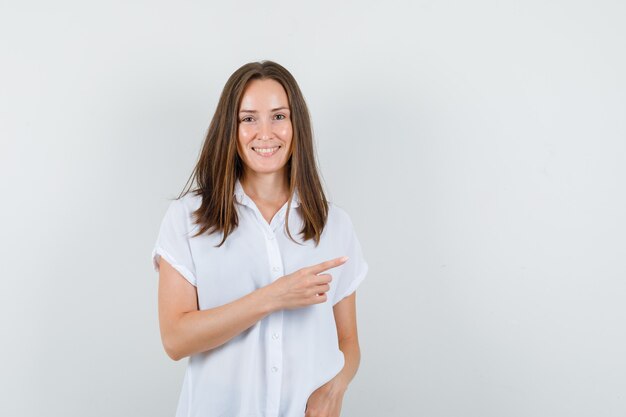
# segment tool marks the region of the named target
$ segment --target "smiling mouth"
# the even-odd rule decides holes
[[[264,148],[258,147],[252,147],[253,152],[254,151],[261,156],[268,157],[273,155],[280,147],[281,146],[277,146],[273,147],[262,147]]]

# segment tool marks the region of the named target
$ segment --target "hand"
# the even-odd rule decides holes
[[[314,391],[310,396],[307,402],[305,410],[305,417],[340,417],[341,408],[343,399],[347,386],[340,377],[341,374],[338,375]]]
[[[331,274],[320,274],[327,270],[341,265],[347,261],[348,257],[340,257],[311,266],[302,268],[290,274],[281,277],[268,286],[271,291],[272,297],[279,309],[292,309],[310,305],[322,303],[328,300],[326,292],[331,288],[329,284],[332,280]]]

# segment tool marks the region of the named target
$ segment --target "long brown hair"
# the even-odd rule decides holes
[[[302,93],[292,74],[279,64],[271,61],[250,62],[236,70],[226,82],[210,125],[197,163],[178,199],[190,192],[202,196],[201,206],[193,212],[194,222],[201,226],[194,237],[209,231],[209,234],[219,231],[223,233],[222,241],[215,247],[219,247],[224,243],[228,236],[238,225],[239,220],[235,206],[234,191],[236,180],[243,176],[243,163],[237,152],[238,118],[239,107],[244,90],[249,82],[256,79],[272,79],[281,84],[286,91],[290,107],[293,135],[290,155],[286,165],[287,180],[289,184],[289,197],[285,221],[285,227],[290,238],[296,243],[288,228],[288,221],[294,190],[298,191],[303,227],[300,233],[305,241],[313,238],[317,247],[327,219],[329,209],[318,171],[309,112]],[[197,185],[189,192],[190,179]]]

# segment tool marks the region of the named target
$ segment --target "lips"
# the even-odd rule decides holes
[[[275,145],[277,146],[269,147],[252,147],[253,151],[257,154],[263,157],[269,157],[273,155],[280,149],[280,145]]]
[[[260,149],[270,149],[278,147],[280,147],[280,145],[276,145],[272,146],[267,146],[259,147],[261,146],[256,147],[252,147],[253,150]]]

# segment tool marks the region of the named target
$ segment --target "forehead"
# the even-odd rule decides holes
[[[281,107],[289,107],[288,97],[285,90],[280,83],[272,79],[256,79],[249,82],[244,90],[241,101],[240,109],[259,110],[276,108]]]

